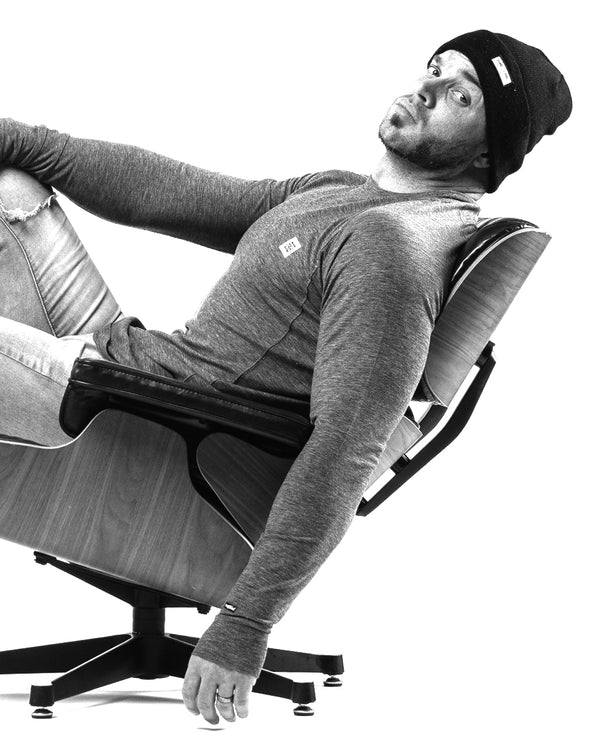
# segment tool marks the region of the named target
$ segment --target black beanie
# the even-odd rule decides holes
[[[457,37],[439,47],[432,57],[447,50],[456,50],[469,58],[478,75],[483,94],[486,117],[487,138],[490,161],[488,193],[494,192],[505,177],[519,169],[525,156],[544,135],[554,133],[558,126],[568,119],[572,108],[570,91],[562,75],[541,50],[521,42],[509,36],[484,30],[478,30]]]

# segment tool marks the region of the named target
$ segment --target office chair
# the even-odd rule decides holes
[[[73,439],[61,447],[49,448],[17,442],[0,442],[0,537],[33,549],[36,563],[49,564],[129,603],[133,609],[132,630],[123,634],[0,652],[0,674],[64,672],[49,684],[31,686],[30,698],[34,718],[50,718],[54,702],[131,677],[146,679],[184,675],[197,638],[164,632],[166,607],[193,607],[204,615],[213,607],[221,608],[265,526],[276,492],[313,429],[307,414],[277,409],[260,394],[252,401],[213,388],[200,388],[103,360],[80,359],[75,362],[61,408],[61,426]],[[410,406],[394,431],[369,484],[383,484],[369,500],[362,498],[356,515],[367,516],[451,442],[465,426],[495,365],[490,337],[551,238],[528,221],[505,218],[483,220],[462,249],[449,292],[433,332],[426,366]],[[278,673],[322,673],[327,687],[341,686],[342,655],[319,655],[270,648],[253,691],[292,700],[295,715],[313,715],[314,682],[296,682]],[[472,380],[459,398],[458,392],[471,374]],[[65,220],[56,201],[50,209]],[[425,411],[417,420],[414,413],[418,406]]]

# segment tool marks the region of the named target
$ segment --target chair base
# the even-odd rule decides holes
[[[133,584],[118,580],[115,584],[131,587],[131,596],[120,596],[136,602],[143,602],[144,606],[133,605],[133,628],[131,633],[12,650],[0,652],[0,674],[45,673],[64,672],[48,685],[32,685],[29,704],[35,707],[32,718],[52,718],[53,714],[50,708],[55,702],[133,677],[144,679],[155,679],[173,676],[183,678],[198,638],[164,632],[165,617],[164,596],[151,597],[148,589],[142,591]],[[308,705],[316,700],[314,682],[296,682],[276,672],[318,672],[329,675],[324,684],[328,687],[342,685],[336,675],[344,672],[342,656],[319,655],[269,648],[262,671],[253,687],[254,692],[288,699],[295,702],[294,715],[313,715],[313,709]],[[43,564],[49,563],[81,578],[85,575],[81,566],[63,563],[35,552],[37,561]],[[108,591],[107,581],[111,578],[103,575],[103,589]],[[203,608],[196,603],[190,603],[202,612]]]
[[[38,673],[67,671],[47,685],[31,685],[29,704],[34,707],[33,718],[52,718],[53,713],[48,709],[58,701],[133,677],[144,679],[156,679],[171,676],[184,677],[197,638],[173,634],[148,634],[132,633],[0,652],[0,673]],[[315,714],[309,704],[316,700],[314,682],[297,682],[276,673],[275,669],[263,669],[253,688],[255,692],[288,699],[295,703],[294,714],[302,716]],[[324,671],[340,671],[341,657],[269,649],[265,665],[269,660],[273,666],[280,664],[286,668],[280,671],[321,671],[328,662],[331,668]],[[329,676],[324,685],[342,685],[337,677]],[[310,662],[314,663],[314,668],[309,670]]]

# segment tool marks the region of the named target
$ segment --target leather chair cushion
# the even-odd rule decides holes
[[[225,394],[213,389],[193,386],[178,380],[156,375],[110,361],[84,358],[75,361],[61,406],[60,417],[61,428],[72,437],[76,437],[101,410],[113,408],[143,416],[173,428],[185,436],[193,432],[203,435],[216,431],[228,432],[275,451],[289,449],[298,452],[308,439],[313,427],[310,421],[301,415]]]

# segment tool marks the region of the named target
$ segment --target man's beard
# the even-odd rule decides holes
[[[477,154],[473,152],[472,144],[466,141],[450,142],[439,139],[431,138],[427,142],[422,141],[418,143],[400,143],[392,144],[383,135],[383,122],[379,130],[379,137],[387,150],[429,172],[453,172],[465,170]]]

